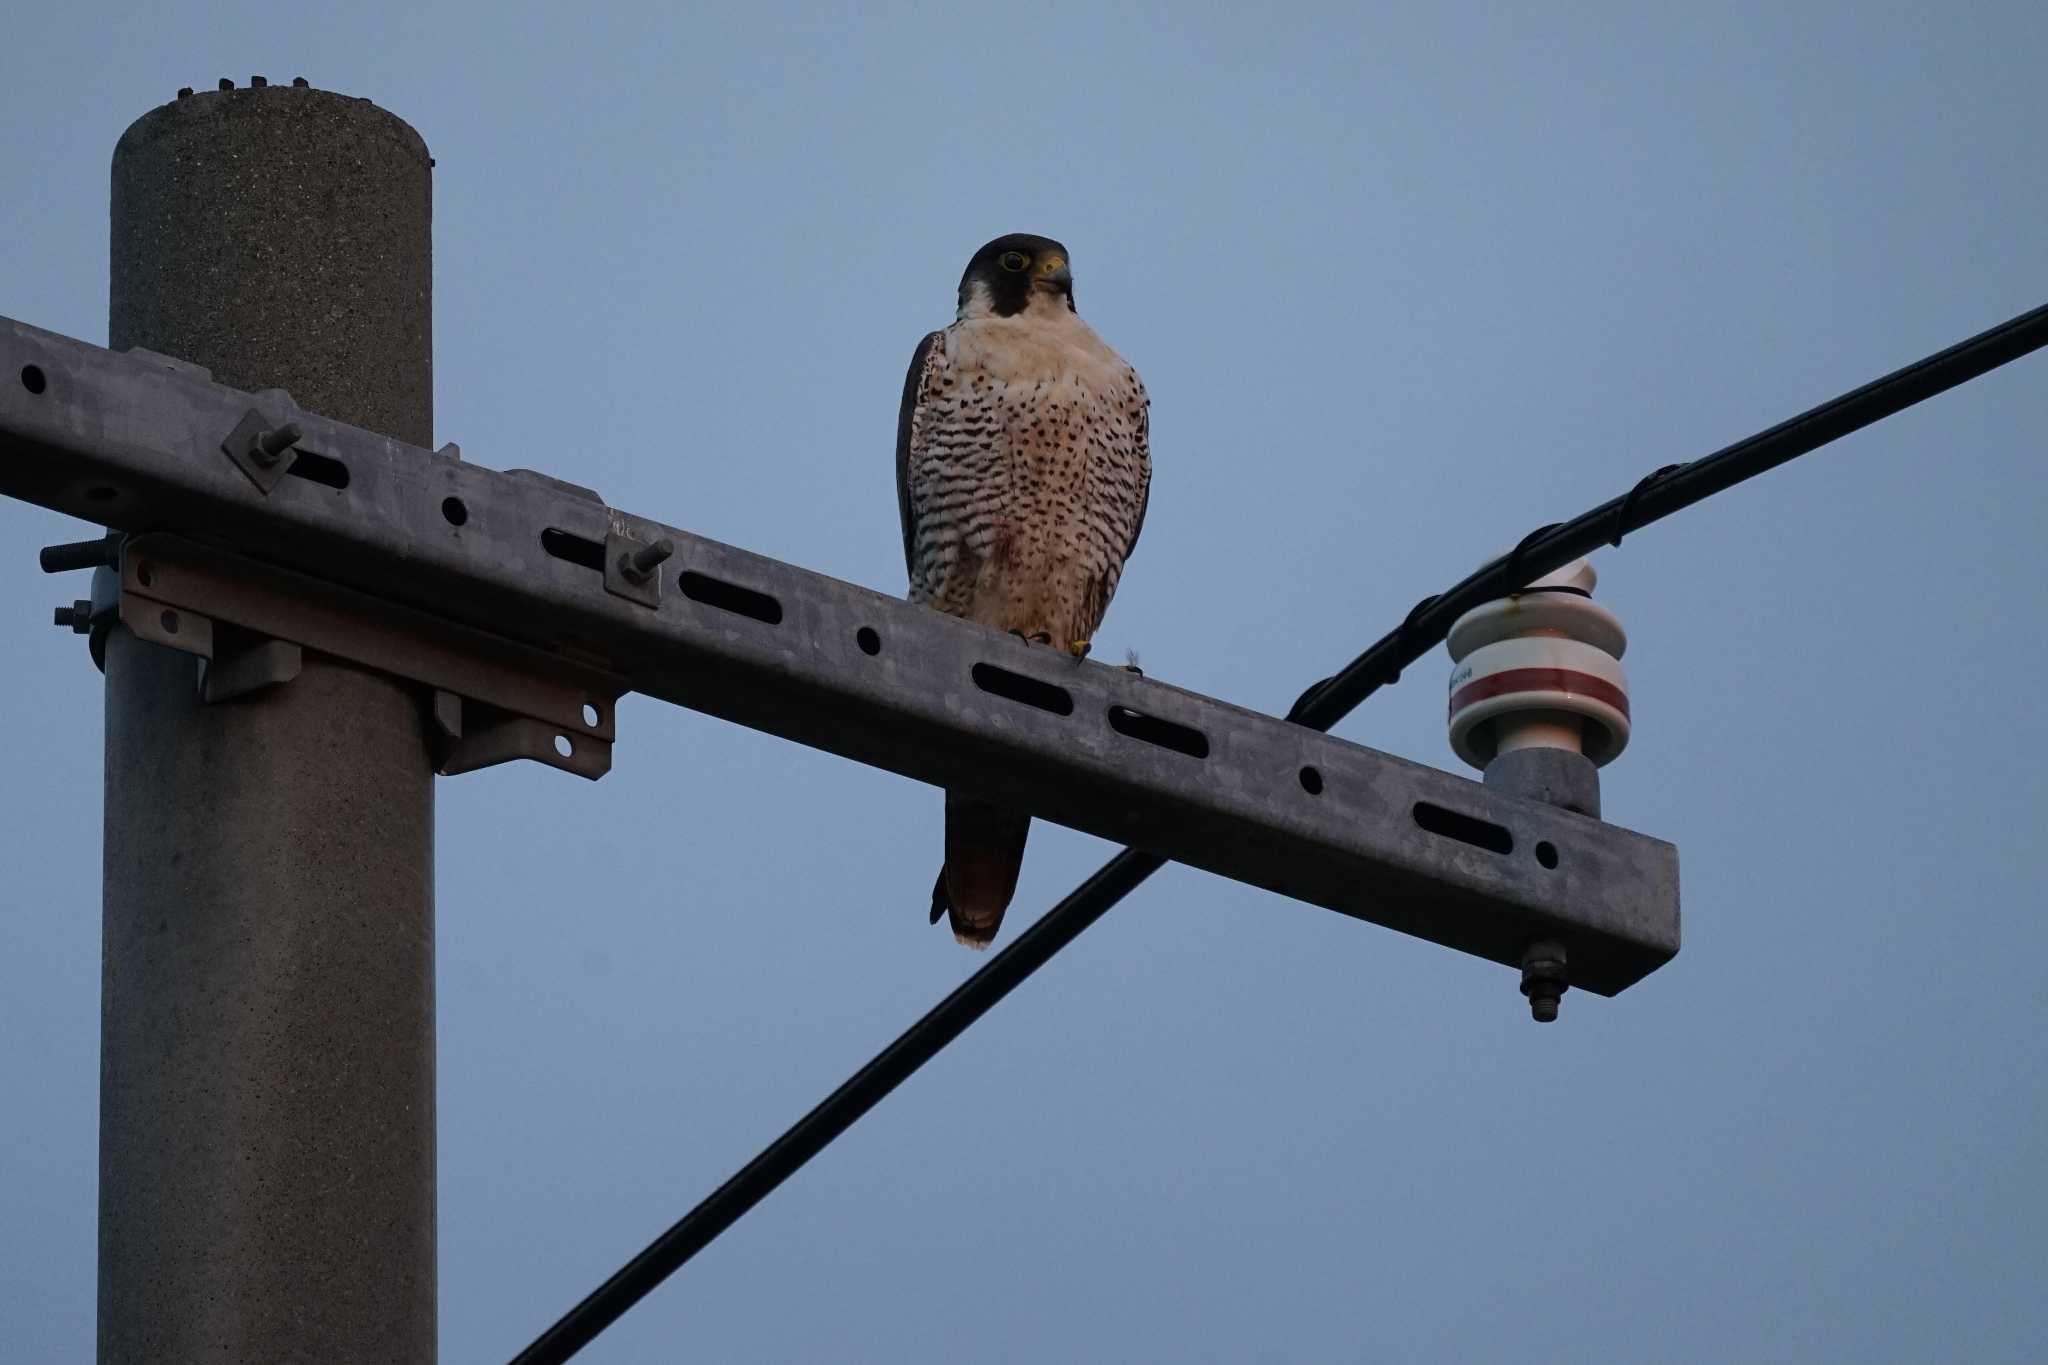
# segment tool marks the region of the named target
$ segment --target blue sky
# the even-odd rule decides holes
[[[486,466],[548,469],[632,510],[879,589],[902,587],[890,454],[903,369],[976,245],[1005,230],[1046,232],[1072,247],[1080,308],[1151,389],[1156,473],[1147,529],[1097,646],[1171,682],[1270,711],[1520,534],[2047,299],[2047,10],[2028,4],[1197,7],[503,7],[362,3],[341,16],[265,6],[35,6],[12,18],[0,66],[0,174],[9,186],[0,313],[104,343],[108,157],[126,124],[185,85],[302,75],[405,116],[436,155],[437,436]],[[1601,596],[1630,627],[1635,741],[1603,777],[1608,818],[1680,845],[1687,943],[1677,961],[1614,1001],[1570,995],[1559,1025],[1534,1027],[1507,970],[1182,868],[1160,875],[586,1353],[589,1360],[1499,1360],[1539,1353],[1640,1361],[2027,1361],[2042,1349],[2047,905],[2039,871],[2048,732],[2039,703],[2048,358],[2030,358],[1603,552]],[[653,702],[627,701],[614,773],[595,785],[526,765],[441,782],[438,809],[441,1333],[447,1362],[505,1359],[981,962],[923,921],[941,833],[937,792]],[[101,690],[81,645],[45,624],[72,587],[37,574],[32,551],[83,526],[3,503],[12,780],[0,785],[0,862],[13,886],[0,977],[0,1319],[19,1360],[84,1360],[93,1340]],[[1447,768],[1440,654],[1338,728],[1345,737]],[[1005,938],[1109,854],[1097,840],[1040,826]]]

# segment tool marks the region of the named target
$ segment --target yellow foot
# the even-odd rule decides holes
[[[1076,658],[1085,658],[1092,647],[1092,641],[1084,639],[1072,642],[1069,646],[1069,650]]]

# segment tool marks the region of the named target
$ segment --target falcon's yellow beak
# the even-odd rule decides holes
[[[1037,263],[1034,272],[1036,282],[1052,285],[1062,285],[1071,284],[1072,278],[1067,260],[1056,252],[1046,256]]]

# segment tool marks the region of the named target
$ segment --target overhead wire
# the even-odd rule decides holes
[[[1665,466],[1644,477],[1626,493],[1565,522],[1538,528],[1507,555],[1488,563],[1445,592],[1419,601],[1404,622],[1331,677],[1310,688],[1296,703],[1288,718],[1323,731],[1445,638],[1452,624],[1470,608],[1510,594],[1607,543],[1618,547],[1624,536],[2042,347],[2048,343],[2048,305],[2043,305],[1711,454],[1688,463]]]
[[[1422,599],[1395,628],[1330,677],[1311,686],[1290,709],[1288,720],[1324,732],[1442,641],[1453,623],[1470,608],[1514,593],[1604,544],[1619,546],[1624,536],[2047,345],[2048,305],[2043,305],[1702,458],[1654,470],[1621,495],[1571,520],[1536,528],[1512,549],[1445,591]],[[1167,862],[1157,855],[1126,847],[761,1152],[515,1356],[513,1365],[556,1365],[567,1360],[724,1231]]]

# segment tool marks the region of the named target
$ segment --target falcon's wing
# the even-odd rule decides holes
[[[913,574],[916,538],[915,515],[909,489],[910,454],[915,412],[923,390],[925,374],[942,333],[934,330],[923,338],[914,352],[906,378],[900,409],[896,449],[896,477],[907,572]]]
[[[1131,383],[1136,388],[1139,401],[1135,445],[1144,474],[1138,493],[1139,507],[1130,538],[1124,549],[1124,562],[1133,554],[1141,534],[1149,506],[1149,492],[1151,465],[1149,446],[1149,396],[1134,370],[1128,370]]]

